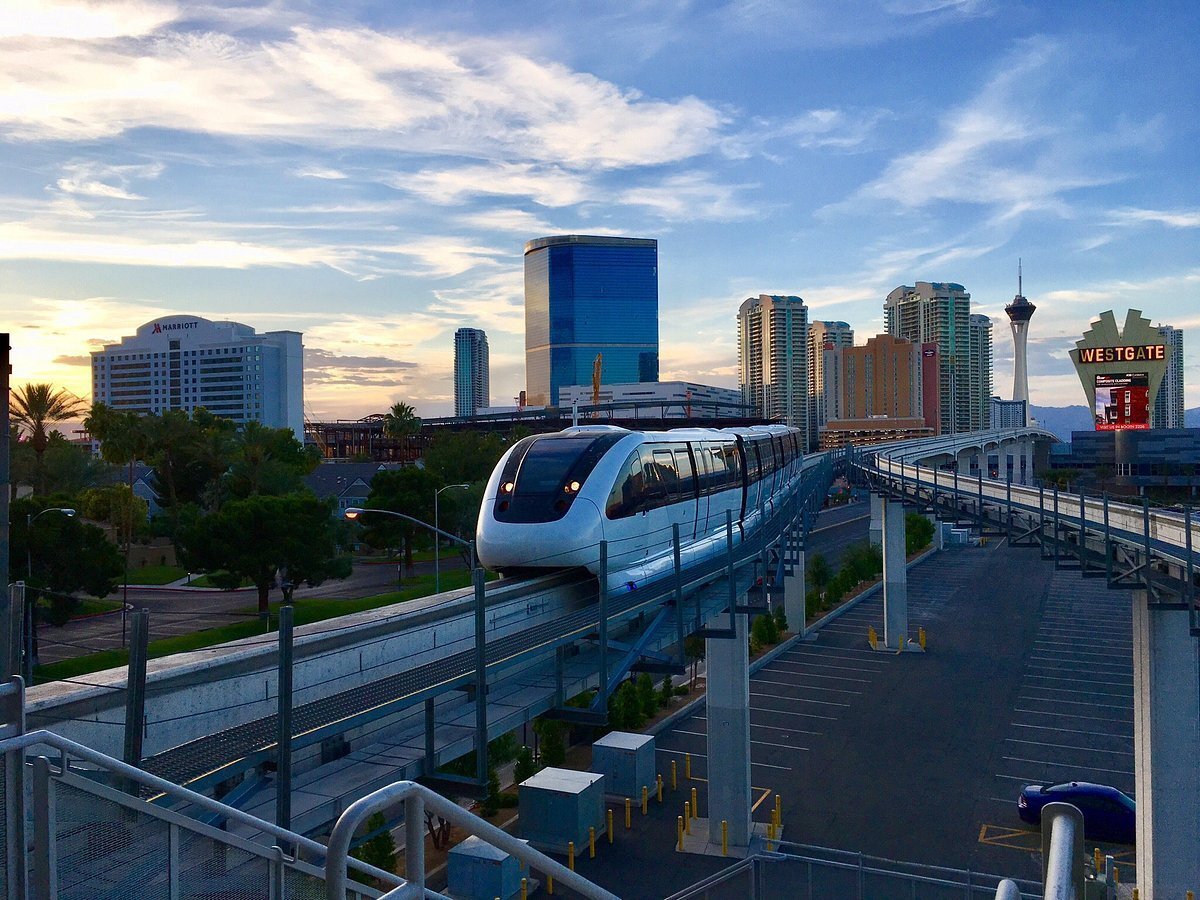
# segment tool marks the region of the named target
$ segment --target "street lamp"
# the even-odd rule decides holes
[[[37,647],[36,602],[31,598],[28,588],[28,583],[32,576],[32,523],[43,514],[54,512],[59,513],[68,518],[73,518],[76,514],[76,510],[72,508],[46,508],[35,514],[27,514],[26,546],[27,552],[27,582],[25,601],[27,612],[27,639],[25,659],[25,676],[31,680],[34,661],[37,654]]]
[[[438,498],[443,491],[454,488],[465,489],[469,489],[470,485],[466,483],[446,485],[435,491],[435,513],[434,530],[438,532],[439,528]],[[435,594],[440,593],[440,540],[435,534],[435,590]]]

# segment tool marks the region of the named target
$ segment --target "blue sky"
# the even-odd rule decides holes
[[[13,331],[15,381],[50,380],[88,395],[88,351],[163,313],[187,313],[306,333],[306,403],[313,418],[358,417],[403,399],[427,417],[452,410],[452,332],[463,324],[487,329],[491,345],[493,404],[507,403],[523,385],[522,244],[553,233],[611,233],[659,239],[661,377],[736,385],[735,309],[745,297],[764,292],[802,295],[817,317],[849,320],[860,341],[882,329],[882,300],[891,288],[918,280],[963,282],[977,311],[995,316],[996,392],[1011,394],[1011,339],[1002,308],[1015,294],[1017,257],[1024,258],[1026,295],[1039,306],[1030,334],[1031,399],[1042,406],[1084,402],[1066,352],[1100,310],[1133,308],[1186,330],[1188,406],[1200,405],[1200,123],[1200,8],[1194,3],[1002,3],[983,0],[850,0],[703,2],[273,2],[262,5],[6,0],[0,23],[0,327]]]

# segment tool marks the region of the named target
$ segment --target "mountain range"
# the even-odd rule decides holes
[[[1076,405],[1061,407],[1051,407],[1031,405],[1030,410],[1033,417],[1040,425],[1053,433],[1064,441],[1070,441],[1072,432],[1091,430],[1093,425],[1091,413],[1086,406]],[[1200,407],[1185,410],[1184,426],[1188,428],[1200,428]]]

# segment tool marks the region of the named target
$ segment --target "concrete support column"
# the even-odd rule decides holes
[[[1022,442],[1021,448],[1022,458],[1024,462],[1023,472],[1021,478],[1021,483],[1025,485],[1033,484],[1034,470],[1033,443],[1027,440]]]
[[[883,540],[883,512],[884,498],[879,494],[872,492],[869,496],[870,502],[870,512],[869,535],[870,543],[874,546],[882,546]]]
[[[804,635],[806,622],[806,604],[805,549],[799,543],[799,534],[792,534],[787,539],[791,544],[788,550],[788,560],[793,562],[793,574],[784,576],[784,609],[789,628],[793,633]]]
[[[710,823],[728,822],[728,841],[732,847],[748,847],[751,835],[751,800],[748,617],[744,613],[734,616],[735,634],[733,638],[709,638],[706,647],[707,681],[708,818]]]
[[[937,515],[933,513],[929,513],[925,516],[932,524],[934,528],[934,532],[932,544],[933,548],[940,551],[944,549],[942,527]]]
[[[1146,900],[1170,900],[1200,889],[1200,857],[1195,843],[1200,831],[1200,641],[1190,633],[1190,617],[1187,608],[1158,607],[1149,603],[1147,591],[1134,592],[1133,629],[1135,784],[1137,809],[1136,826],[1136,858],[1139,895]]]
[[[884,642],[886,647],[899,649],[906,646],[908,629],[906,552],[905,533],[905,512],[902,502],[888,501],[884,508],[883,559],[884,587],[883,591],[884,617]]]

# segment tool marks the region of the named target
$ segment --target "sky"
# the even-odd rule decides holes
[[[452,413],[453,331],[465,325],[488,331],[493,405],[509,404],[524,384],[523,243],[538,236],[572,233],[651,237],[659,240],[660,378],[737,386],[736,311],[742,299],[765,292],[801,295],[817,318],[851,322],[859,344],[882,329],[885,294],[914,280],[962,282],[975,310],[994,317],[995,393],[1012,396],[1012,339],[1002,307],[1016,294],[1017,258],[1024,260],[1024,294],[1038,306],[1029,335],[1031,402],[1052,407],[1086,402],[1066,353],[1101,310],[1139,308],[1152,320],[1185,328],[1186,406],[1200,406],[1200,5],[1193,2],[991,2],[987,0],[442,1],[212,2],[4,0],[0,26],[0,329],[12,332],[14,383],[49,381],[90,399],[90,352],[162,314],[189,314],[305,333],[307,415],[314,420],[357,418],[405,401],[426,417]]]

